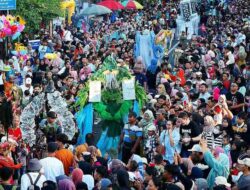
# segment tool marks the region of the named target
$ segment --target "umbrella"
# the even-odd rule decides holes
[[[98,5],[92,4],[91,6],[86,8],[82,11],[79,14],[80,18],[81,16],[94,15],[101,15],[111,13],[112,11],[106,7],[102,6],[103,5]]]
[[[103,1],[98,3],[97,5],[101,5],[106,7],[112,10],[117,10],[125,8],[124,7],[122,4],[113,0],[105,0]]]
[[[122,4],[122,5],[128,9],[143,9],[143,6],[141,4],[136,1],[130,0],[125,0],[127,1],[123,1]]]

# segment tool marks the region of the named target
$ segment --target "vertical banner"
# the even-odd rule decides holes
[[[101,81],[90,81],[89,84],[89,102],[100,102],[101,100]]]
[[[122,81],[123,97],[124,100],[135,100],[135,82],[134,78],[132,79],[127,79]]]

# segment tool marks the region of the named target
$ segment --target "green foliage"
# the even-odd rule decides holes
[[[111,102],[121,103],[123,97],[122,96],[122,91],[119,89],[104,89],[106,90],[102,90],[102,100],[103,102],[109,104],[107,103]]]
[[[96,103],[92,104],[94,105],[94,108],[103,120],[116,120],[118,121],[122,119],[129,111],[132,107],[132,101],[123,101],[121,104],[113,103],[108,104],[108,106],[105,104],[101,102]],[[111,111],[114,111],[115,109],[116,112],[112,114],[110,109],[114,109]]]
[[[17,0],[17,9],[13,11],[11,11],[11,14],[15,15],[19,15],[23,17],[26,22],[26,26],[25,30],[29,32],[35,32],[35,31],[40,29],[40,24],[42,21],[47,24],[48,24],[50,20],[56,17],[61,16],[63,12],[60,8],[60,6],[61,0]]]
[[[143,87],[137,82],[135,85],[135,89],[136,99],[138,101],[140,109],[144,106],[147,100],[146,92],[145,91]]]
[[[77,96],[77,100],[74,106],[75,108],[79,107],[82,108],[86,105],[88,101],[89,86],[88,82],[87,85],[81,90],[79,92]]]

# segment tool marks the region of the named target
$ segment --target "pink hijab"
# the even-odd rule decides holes
[[[58,190],[76,190],[75,184],[69,179],[62,179],[64,180],[60,180],[58,184]]]
[[[76,185],[81,182],[82,182],[83,175],[83,171],[81,169],[77,168],[73,170],[72,175],[72,180],[74,183]]]
[[[215,87],[213,91],[213,96],[214,100],[218,101],[220,94],[220,89],[217,87]]]

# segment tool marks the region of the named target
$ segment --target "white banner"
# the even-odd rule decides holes
[[[124,80],[122,82],[123,95],[123,99],[126,100],[134,100],[135,98],[135,82],[134,78],[130,79]]]
[[[101,100],[101,81],[90,81],[89,84],[89,102],[100,102]]]

